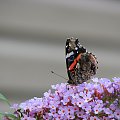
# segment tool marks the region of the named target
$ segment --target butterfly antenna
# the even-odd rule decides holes
[[[66,80],[69,80],[64,77],[58,74],[53,71],[50,72]]]

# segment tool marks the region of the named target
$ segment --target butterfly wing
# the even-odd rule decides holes
[[[68,76],[69,78],[68,83],[73,84],[77,84],[79,83],[81,78],[80,69],[80,63],[81,55],[86,52],[86,50],[81,44],[80,46],[80,41],[79,43],[78,39],[70,38],[71,39],[67,39],[66,44],[66,63]]]

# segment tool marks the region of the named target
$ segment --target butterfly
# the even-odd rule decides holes
[[[91,53],[87,52],[86,48],[85,48],[82,46],[77,38],[75,40],[72,36],[72,38],[68,38],[66,42],[66,48],[65,46],[66,54],[66,64],[68,76],[69,78],[68,83],[71,84],[75,85],[80,84],[87,81],[88,80],[94,75],[95,75],[98,68],[98,62],[96,56]]]

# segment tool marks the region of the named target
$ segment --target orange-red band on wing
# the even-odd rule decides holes
[[[70,64],[69,70],[72,70],[77,63],[81,57],[82,54],[79,54],[71,65]]]

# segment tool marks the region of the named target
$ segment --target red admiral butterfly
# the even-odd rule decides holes
[[[66,63],[68,76],[69,78],[68,83],[71,84],[72,84],[76,85],[84,82],[90,79],[91,77],[91,76],[95,75],[98,68],[98,63],[96,57],[91,53],[87,52],[87,51],[80,43],[77,38],[75,40],[72,36],[72,38],[68,38],[66,42]]]

